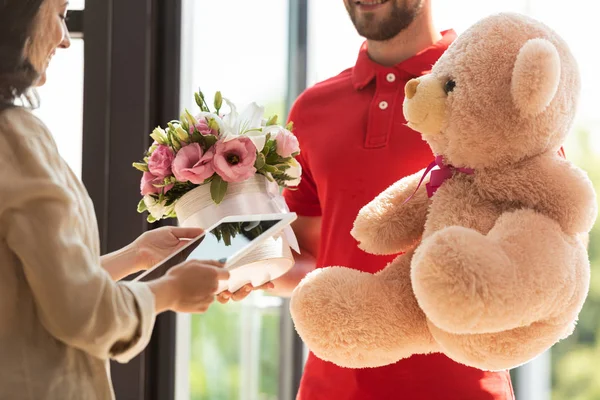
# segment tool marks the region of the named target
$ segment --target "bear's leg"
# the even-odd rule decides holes
[[[308,347],[318,357],[343,367],[352,368],[376,367],[390,364],[417,353],[429,353],[437,350],[428,329],[425,317],[414,297],[410,280],[410,263],[412,252],[400,256],[379,273],[375,275],[341,267],[331,267],[317,270],[309,274],[293,292],[290,309],[297,331]]]
[[[544,322],[536,322],[526,327],[522,327],[502,332],[482,334],[452,334],[439,329],[430,322],[429,326],[432,334],[444,353],[453,360],[469,366],[484,370],[502,370],[514,368],[531,360],[548,349],[559,340],[571,334],[574,328],[574,323],[555,324]]]
[[[525,326],[539,321],[560,318],[560,323],[569,323],[575,320],[583,304],[589,285],[589,264],[586,250],[580,240],[565,235],[556,222],[532,210],[520,210],[502,215],[487,236],[470,229],[456,226],[446,228],[425,239],[415,253],[412,265],[412,279],[415,295],[423,310],[432,323],[444,331],[458,334],[499,332]]]

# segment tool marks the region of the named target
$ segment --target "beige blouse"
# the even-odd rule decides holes
[[[115,283],[100,264],[99,237],[93,205],[84,187],[59,155],[55,144],[46,127],[30,112],[22,108],[13,108],[0,112],[0,400],[76,400],[113,399],[108,360],[112,358],[125,363],[142,351],[149,341],[154,322],[154,296],[146,285],[138,283]]]

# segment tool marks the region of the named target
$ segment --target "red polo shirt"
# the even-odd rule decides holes
[[[394,182],[427,166],[434,159],[430,149],[418,133],[405,126],[402,108],[404,97],[404,87],[408,80],[430,72],[432,66],[457,36],[453,31],[445,31],[441,41],[410,59],[392,67],[383,67],[369,59],[365,45],[361,48],[356,65],[337,76],[309,88],[296,101],[290,114],[301,148],[299,160],[303,168],[303,178],[298,190],[284,192],[290,209],[303,216],[322,216],[322,233],[317,267],[339,265],[373,273],[384,267],[394,256],[374,256],[361,251],[350,234],[354,219],[361,208]],[[397,399],[418,400],[505,400],[514,398],[508,372],[483,372],[454,362],[441,354],[417,355],[385,367],[370,369],[345,369],[319,359],[311,353],[306,364],[298,397],[299,400],[393,400]]]

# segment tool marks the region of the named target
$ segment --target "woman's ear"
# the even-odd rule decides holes
[[[549,105],[556,95],[560,81],[561,71],[561,62],[559,54],[555,46],[549,40],[538,38],[529,40],[523,45],[516,59],[512,75],[511,88],[512,99],[515,105],[524,117],[531,117],[539,114]]]

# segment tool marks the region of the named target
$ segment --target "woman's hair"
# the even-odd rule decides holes
[[[26,53],[26,48],[31,45],[31,40],[35,30],[36,22],[41,6],[45,0],[0,0],[0,103],[11,103],[16,99],[27,94],[28,90],[34,85],[39,75],[28,59]]]

